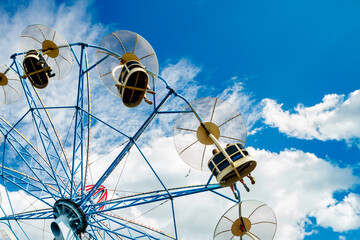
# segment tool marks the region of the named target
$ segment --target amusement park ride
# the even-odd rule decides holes
[[[251,239],[274,239],[277,223],[273,211],[264,203],[257,201],[241,201],[239,191],[236,187],[236,182],[240,181],[254,170],[257,163],[245,148],[246,130],[244,121],[240,113],[230,104],[217,98],[208,97],[195,100],[191,103],[170,86],[158,73],[158,63],[156,55],[149,43],[138,34],[128,31],[116,31],[106,36],[98,46],[82,43],[68,44],[55,30],[43,25],[30,25],[21,32],[20,40],[22,52],[11,55],[12,63],[8,66],[0,64],[0,103],[5,104],[13,104],[24,94],[27,104],[27,111],[17,119],[6,120],[0,105],[0,180],[1,184],[0,207],[1,239],[31,239],[34,233],[27,227],[35,221],[42,220],[44,224],[38,231],[39,239],[47,234],[45,239],[181,239],[181,234],[177,230],[174,203],[175,199],[204,192],[213,192],[235,203],[219,220],[213,236],[213,240]],[[189,187],[168,188],[152,166],[138,144],[140,137],[158,114],[178,114],[174,128],[174,144],[179,155],[191,168],[210,172],[208,181],[203,184]],[[120,98],[116,104],[124,104],[124,109],[131,110],[149,104],[152,109],[136,132],[130,136],[125,125],[108,124],[103,116],[97,116],[91,112],[89,74],[94,68],[108,91]],[[132,148],[138,151],[160,183],[162,189],[141,193],[124,195],[112,194],[107,180],[112,176],[120,174],[115,169],[126,157]],[[102,172],[95,180],[89,177],[92,165],[90,154],[90,127],[101,124],[112,129],[118,135],[126,139],[120,152],[110,161],[104,162],[98,170]],[[120,215],[122,210],[150,204],[166,200],[170,201],[174,236],[127,219]],[[65,79],[71,72],[73,64],[79,68],[76,83],[77,88],[73,106],[62,105],[46,107],[39,93],[58,80]],[[71,108],[74,112],[72,128],[69,130],[71,137],[63,141],[49,113]],[[170,97],[178,99],[187,107],[183,109],[163,109]],[[25,201],[33,201],[28,206],[37,205],[41,207],[18,208],[19,196],[14,193],[22,193]],[[221,188],[229,186],[235,191],[236,199],[230,198],[218,192]],[[92,65],[88,64],[87,48],[96,51],[96,59]],[[29,137],[29,126],[34,126],[34,136]],[[123,114],[119,112],[114,118],[125,118]],[[167,92],[160,98],[157,91]],[[214,155],[211,153],[214,148],[219,150]],[[218,183],[211,183],[214,178]]]

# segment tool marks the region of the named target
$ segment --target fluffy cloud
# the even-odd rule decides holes
[[[333,205],[336,201],[333,197],[333,193],[340,191],[348,191],[358,184],[360,179],[354,175],[352,169],[348,168],[340,168],[310,153],[306,153],[299,150],[285,150],[279,153],[272,153],[268,151],[251,148],[248,148],[250,154],[254,156],[258,163],[258,165],[253,174],[257,178],[257,183],[251,187],[251,192],[243,194],[243,199],[255,199],[263,201],[273,208],[278,220],[278,231],[276,235],[276,239],[302,239],[308,234],[305,230],[305,224],[312,224],[309,220],[309,216],[315,217],[322,226],[323,216],[331,210]],[[356,215],[357,211],[354,204],[352,208],[348,208],[348,215]],[[340,206],[344,204],[348,207],[348,203],[342,203]],[[324,221],[323,226],[327,226]]]
[[[330,204],[328,207],[319,209],[315,211],[310,215],[316,217],[318,224],[324,227],[331,227],[334,231],[338,232],[342,232],[350,230],[358,229],[360,226],[360,195],[352,193],[345,197],[342,201],[335,203]]]
[[[344,140],[350,143],[359,144],[360,132],[359,121],[360,123],[360,90],[356,90],[346,97],[343,95],[331,94],[324,96],[323,101],[320,103],[310,107],[306,107],[300,104],[294,109],[295,113],[283,110],[283,104],[279,104],[275,100],[269,99],[265,99],[262,101],[263,107],[263,116],[265,123],[273,127],[277,127],[281,131],[289,136],[304,139],[335,140]]]
[[[14,4],[10,1],[1,5],[0,9],[2,25],[0,30],[1,35],[3,36],[0,41],[2,47],[1,52],[0,61],[6,63],[9,59],[10,55],[16,52],[20,52],[19,36],[24,28],[31,24],[43,24],[52,27],[59,33],[69,42],[84,42],[98,44],[98,36],[99,32],[106,30],[103,26],[93,23],[88,10],[92,4],[87,1],[75,1],[72,5],[64,3],[59,4],[55,1],[45,1],[34,0],[29,2],[25,1]]]
[[[269,205],[274,211],[277,217],[278,225],[275,239],[301,239],[313,233],[305,231],[305,225],[313,224],[308,217],[316,217],[317,224],[324,227],[335,227],[335,222],[326,219],[336,215],[341,211],[345,212],[340,217],[349,218],[346,223],[339,229],[333,231],[344,231],[358,228],[359,206],[359,196],[352,193],[342,201],[337,203],[332,194],[339,191],[351,191],[360,181],[354,174],[352,169],[335,166],[313,154],[294,149],[286,149],[278,153],[247,147],[249,153],[254,156],[258,164],[253,174],[256,178],[256,184],[252,185],[245,179],[251,190],[248,194],[238,182],[242,200],[259,200]],[[205,193],[175,200],[176,218],[180,239],[194,239],[194,232],[197,239],[211,239],[214,230],[218,220],[234,203],[211,193]],[[189,174],[189,168],[178,156],[172,142],[172,138],[164,137],[155,137],[150,140],[148,145],[143,145],[142,150],[157,173],[167,187],[176,187],[207,182],[209,174],[192,169]],[[108,179],[109,189],[113,188],[118,179],[120,171],[124,170],[117,189],[122,190],[121,195],[126,195],[128,191],[140,192],[162,188],[158,181],[138,152],[134,150],[126,161],[122,162],[115,171],[113,176]],[[148,207],[119,213],[130,219],[134,218],[143,223],[150,223],[168,233],[173,234],[173,227],[169,216],[171,209],[168,202],[156,208],[155,212],[147,212]],[[232,197],[230,189],[224,188],[219,191],[227,196]]]
[[[252,129],[254,125],[261,117],[261,106],[254,98],[251,93],[244,91],[244,82],[247,80],[246,75],[244,78],[232,77],[230,84],[227,89],[222,92],[219,97],[224,100],[230,103],[235,106],[243,116],[246,123],[246,127],[250,135],[254,134],[262,128]]]
[[[187,91],[190,90],[190,96],[193,91],[195,91],[200,87],[198,86],[193,86],[194,82],[194,79],[196,76],[201,70],[202,69],[194,65],[188,60],[183,58],[179,62],[175,64],[171,64],[171,63],[164,67],[164,68],[161,72],[161,76],[165,79],[166,79],[169,85],[175,89],[184,89],[185,85]],[[188,87],[190,83],[192,87]]]

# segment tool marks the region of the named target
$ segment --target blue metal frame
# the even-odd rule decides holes
[[[29,109],[13,126],[4,119],[0,117],[0,131],[4,136],[0,166],[0,178],[7,189],[6,194],[9,200],[12,214],[8,214],[0,218],[0,223],[5,223],[12,230],[12,224],[19,224],[18,220],[47,219],[54,219],[51,202],[64,198],[69,198],[78,204],[82,209],[87,217],[89,223],[88,228],[89,234],[97,239],[102,233],[105,239],[118,239],[114,236],[119,236],[125,239],[178,239],[178,232],[175,214],[175,199],[181,197],[204,192],[212,192],[231,201],[238,202],[216,191],[221,188],[218,184],[210,184],[211,176],[206,184],[202,185],[172,189],[167,188],[137,144],[137,140],[158,114],[169,114],[187,112],[179,110],[167,111],[161,111],[167,100],[172,96],[178,97],[188,104],[201,123],[201,119],[186,99],[169,86],[165,79],[158,77],[168,91],[166,95],[157,103],[154,96],[154,109],[138,130],[133,136],[128,136],[116,127],[112,126],[91,113],[90,109],[88,73],[99,63],[106,59],[106,57],[88,67],[86,49],[99,47],[82,43],[72,43],[70,47],[79,69],[78,78],[78,88],[75,106],[57,106],[45,107],[37,91],[25,79],[21,79],[22,86],[25,94]],[[134,145],[163,188],[153,192],[120,198],[98,203],[91,201],[93,195],[112,173]],[[128,139],[127,143],[119,154],[96,182],[91,190],[85,193],[88,151],[89,143],[85,141],[90,138],[90,118],[113,129],[120,135]],[[173,237],[158,231],[152,230],[114,215],[111,211],[162,201],[170,201],[175,236]],[[69,160],[47,109],[64,109],[73,108],[75,113],[74,136],[72,142],[72,156]],[[8,192],[20,189],[42,202],[48,208],[41,210],[37,210],[19,213],[15,213]],[[16,129],[29,117],[34,123],[41,145],[38,149]],[[22,67],[16,57],[25,53],[18,53],[11,56],[13,69],[21,76],[23,75]],[[24,164],[23,172],[13,169],[7,157],[11,153],[15,156],[12,160]],[[99,48],[113,56],[120,58],[117,54],[103,48]],[[80,47],[80,53],[76,54],[75,47]],[[19,225],[25,237],[29,239],[26,233]],[[110,228],[109,225],[115,225],[115,228]]]

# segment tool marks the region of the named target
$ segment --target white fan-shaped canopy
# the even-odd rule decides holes
[[[57,80],[63,79],[68,76],[71,71],[72,67],[72,55],[71,50],[66,40],[57,32],[53,29],[47,26],[43,25],[30,25],[23,30],[20,37],[20,42],[22,51],[27,52],[30,50],[39,50],[43,56],[45,60],[52,70],[55,75],[52,79]]]
[[[22,92],[22,88],[21,84],[20,79],[17,73],[10,68],[3,64],[0,64],[0,103],[5,104],[10,104],[15,102],[20,99]]]
[[[13,236],[13,234],[6,230],[2,229],[0,229],[0,240],[13,240],[17,239]]]
[[[101,42],[97,51],[96,58],[98,62],[104,58],[106,58],[97,65],[98,74],[103,83],[108,90],[115,95],[120,97],[119,91],[115,85],[116,83],[112,77],[112,70],[116,67],[120,65],[121,58],[127,61],[130,60],[138,60],[148,73],[149,77],[149,85],[151,89],[155,82],[158,71],[158,61],[155,52],[151,46],[143,37],[136,33],[130,31],[120,30],[107,35]],[[119,78],[120,71],[118,71],[116,78]],[[102,47],[110,51],[108,51],[101,49]]]
[[[244,120],[241,115],[234,106],[229,103],[218,98],[208,97],[194,100],[191,104],[206,126],[209,130],[218,140],[224,148],[228,143],[240,142],[245,144],[247,134]],[[205,171],[209,171],[207,164],[212,155],[212,151],[215,147],[212,141],[207,136],[203,130],[198,119],[189,106],[184,109],[185,112],[179,114],[176,120],[174,128],[174,144],[178,153],[185,163],[194,168],[200,170]]]
[[[243,201],[237,204],[232,207],[222,216],[217,225],[215,229],[214,236],[214,240],[226,240],[239,239],[239,237],[244,240],[269,240],[273,239],[276,231],[277,226],[277,222],[276,217],[274,213],[270,207],[264,203],[256,200],[249,200],[247,201]]]

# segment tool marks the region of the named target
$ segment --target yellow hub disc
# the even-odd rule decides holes
[[[197,137],[200,142],[205,145],[210,145],[214,144],[213,140],[208,136],[204,128],[200,125],[197,130]],[[219,139],[220,135],[220,131],[216,124],[215,124],[211,122],[205,122],[204,124],[207,130],[217,139]]]
[[[244,217],[243,216],[241,221],[241,218],[237,219],[233,224],[231,228],[231,231],[233,235],[238,236],[243,236],[247,231],[248,233],[251,227],[251,223],[249,219]],[[244,222],[244,226],[243,224]]]
[[[6,74],[0,73],[0,86],[6,86],[8,83],[8,78],[4,75]]]
[[[125,63],[131,60],[134,60],[139,61],[138,57],[134,54],[129,52],[128,52],[124,54],[123,54],[121,58]]]
[[[59,49],[57,45],[52,41],[49,40],[45,40],[42,44],[43,53],[47,55],[52,58],[56,58],[59,54]]]

